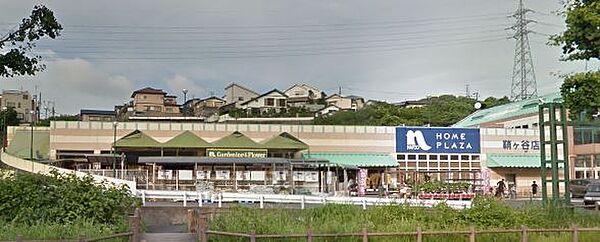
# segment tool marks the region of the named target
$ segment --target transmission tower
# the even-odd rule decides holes
[[[527,18],[526,16],[528,12],[532,12],[532,10],[524,7],[523,0],[519,0],[518,8],[514,14],[510,16],[515,19],[516,23],[508,29],[516,31],[512,37],[516,40],[511,89],[511,99],[514,101],[522,100],[537,96],[537,88],[535,75],[528,35],[531,31],[527,29],[527,24],[536,22]]]

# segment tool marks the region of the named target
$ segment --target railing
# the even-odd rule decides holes
[[[114,171],[111,169],[80,169],[77,171],[87,173],[92,175],[106,177],[115,178],[128,181],[132,181],[136,183],[138,187],[146,189],[150,188],[149,187],[149,174],[148,170],[130,169],[115,169]]]
[[[106,182],[119,186],[120,185],[126,185],[134,195],[137,189],[135,181],[130,181],[114,178],[90,174],[73,170],[66,169],[58,167],[22,159],[3,152],[0,153],[0,158],[3,163],[9,166],[20,170],[37,174],[43,174],[45,175],[50,174],[51,171],[56,171],[63,174],[73,174],[79,177],[90,175],[93,177],[94,181],[99,182],[97,183]]]
[[[210,230],[208,224],[208,220],[210,213],[200,212],[195,209],[188,209],[188,230],[198,236],[198,240],[202,242],[207,242],[210,236],[214,236],[247,239],[252,242],[262,239],[270,240],[277,239],[305,239],[310,242],[317,238],[361,238],[363,242],[367,242],[370,239],[385,237],[396,237],[413,238],[418,242],[422,242],[426,237],[445,236],[466,236],[469,242],[475,242],[478,236],[506,234],[512,234],[518,236],[518,241],[525,242],[529,241],[531,232],[539,235],[549,233],[566,233],[570,234],[570,241],[578,242],[581,233],[600,232],[600,228],[580,228],[576,225],[573,225],[569,228],[529,228],[523,224],[519,229],[508,229],[476,230],[475,226],[470,226],[468,230],[458,230],[454,231],[450,230],[442,231],[423,231],[421,227],[417,227],[415,231],[391,232],[378,232],[368,231],[365,226],[360,232],[332,233],[314,233],[311,228],[307,228],[306,233],[286,234],[257,234],[254,229],[246,233],[240,232],[230,232]]]
[[[469,230],[457,231],[424,231],[419,227],[413,232],[370,232],[364,227],[361,232],[349,233],[325,234],[314,233],[309,228],[305,234],[257,234],[254,230],[247,233],[237,233],[207,230],[208,229],[200,227],[198,230],[198,237],[201,242],[207,242],[210,235],[223,236],[239,238],[247,238],[249,241],[254,242],[260,239],[266,239],[268,240],[290,238],[304,238],[308,241],[311,242],[316,238],[346,238],[348,237],[361,238],[363,242],[368,242],[371,237],[373,239],[381,237],[412,237],[418,242],[422,242],[425,237],[446,236],[463,236],[467,237],[469,242],[475,242],[478,235],[516,234],[521,242],[528,242],[530,237],[529,233],[535,233],[539,234],[550,233],[569,233],[571,241],[578,242],[581,233],[588,232],[600,232],[600,228],[579,228],[574,225],[569,228],[537,229],[531,229],[526,226],[522,226],[518,229],[486,230],[476,230],[472,225]]]
[[[84,235],[81,235],[78,239],[66,240],[23,240],[21,236],[16,237],[15,241],[20,242],[35,242],[39,241],[50,242],[63,242],[67,241],[72,242],[94,242],[126,238],[130,241],[137,242],[141,240],[141,223],[140,210],[136,208],[134,215],[128,217],[129,226],[131,231],[109,235],[95,238],[88,238]]]
[[[298,204],[300,209],[304,209],[309,204],[349,204],[358,205],[365,209],[370,206],[397,204],[406,204],[412,206],[418,206],[431,207],[439,204],[444,203],[453,208],[461,209],[471,207],[471,201],[467,200],[431,200],[392,198],[358,197],[327,197],[303,195],[256,194],[248,193],[204,193],[192,191],[175,191],[153,190],[138,190],[137,194],[142,200],[143,206],[146,206],[148,199],[156,199],[176,201],[182,201],[185,208],[188,201],[197,201],[200,208],[205,203],[216,203],[217,207],[222,207],[224,203],[230,203],[234,202],[245,203],[258,203],[260,208],[264,208],[266,203],[293,204]]]

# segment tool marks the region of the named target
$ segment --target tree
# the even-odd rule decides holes
[[[592,116],[600,109],[600,72],[587,72],[585,73],[578,73],[567,77],[561,87],[561,94],[563,95],[565,102],[565,106],[569,108],[570,112],[569,113],[572,120],[578,119],[578,117],[588,120],[592,120]],[[578,116],[583,113],[585,115]]]
[[[60,35],[62,27],[56,19],[53,12],[43,5],[36,5],[32,11],[29,17],[23,19],[17,29],[6,34],[5,36],[0,38],[0,77],[11,77],[21,75],[32,75],[44,69],[45,65],[40,62],[41,56],[32,54],[32,51],[35,46],[35,42],[44,37],[48,37],[54,39]]]
[[[11,107],[6,110],[0,111],[0,123],[2,126],[0,130],[1,130],[0,137],[0,146],[4,147],[5,143],[3,142],[5,141],[6,129],[7,126],[15,126],[19,125],[20,121],[17,115],[17,112]]]
[[[562,50],[564,55],[563,60],[588,60],[593,58],[598,59],[600,55],[600,1],[596,0],[570,0],[565,5],[566,24],[567,28],[563,33],[551,38],[553,44],[562,46]]]
[[[564,32],[552,38],[553,44],[562,46],[564,57],[561,59],[566,61],[579,60],[600,59],[600,1],[596,0],[573,0],[567,2],[565,5],[566,24],[567,28]],[[570,75],[565,77],[565,80],[561,87],[561,92],[565,101],[565,105],[570,111],[570,119],[576,119],[579,117],[590,120],[592,115],[596,113],[600,107],[600,99],[598,96],[600,88],[600,72],[588,72]]]

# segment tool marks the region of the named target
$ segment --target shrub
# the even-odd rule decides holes
[[[139,204],[139,200],[132,196],[126,187],[116,187],[110,186],[106,183],[96,184],[91,176],[80,177],[70,174],[60,174],[51,171],[51,175],[46,176],[23,173],[11,174],[0,179],[0,220],[13,223],[30,225],[48,222],[52,223],[67,224],[83,219],[92,223],[115,224],[124,220],[124,216],[133,208]]]

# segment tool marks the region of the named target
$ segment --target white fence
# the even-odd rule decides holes
[[[38,174],[48,175],[53,170],[63,174],[73,174],[80,177],[91,175],[96,182],[100,183],[104,182],[108,182],[108,184],[113,184],[117,186],[126,185],[130,190],[134,194],[136,194],[136,182],[113,178],[90,174],[73,170],[66,169],[58,167],[22,159],[8,154],[4,152],[0,152],[0,158],[3,163],[14,168],[24,171],[33,173]]]
[[[153,190],[138,190],[137,195],[142,198],[143,205],[146,206],[147,199],[156,199],[176,201],[182,201],[184,207],[186,207],[188,201],[198,201],[198,206],[202,207],[206,203],[216,203],[217,207],[222,207],[224,203],[258,203],[260,208],[264,208],[266,203],[291,204],[297,204],[301,209],[305,208],[307,204],[349,204],[360,205],[364,210],[369,206],[400,204],[406,204],[412,206],[418,206],[431,207],[445,202],[449,207],[460,209],[471,207],[471,201],[467,200],[427,200],[415,199],[393,198],[355,197],[327,197],[303,195],[256,194],[250,193],[206,193],[191,191],[175,191]]]

